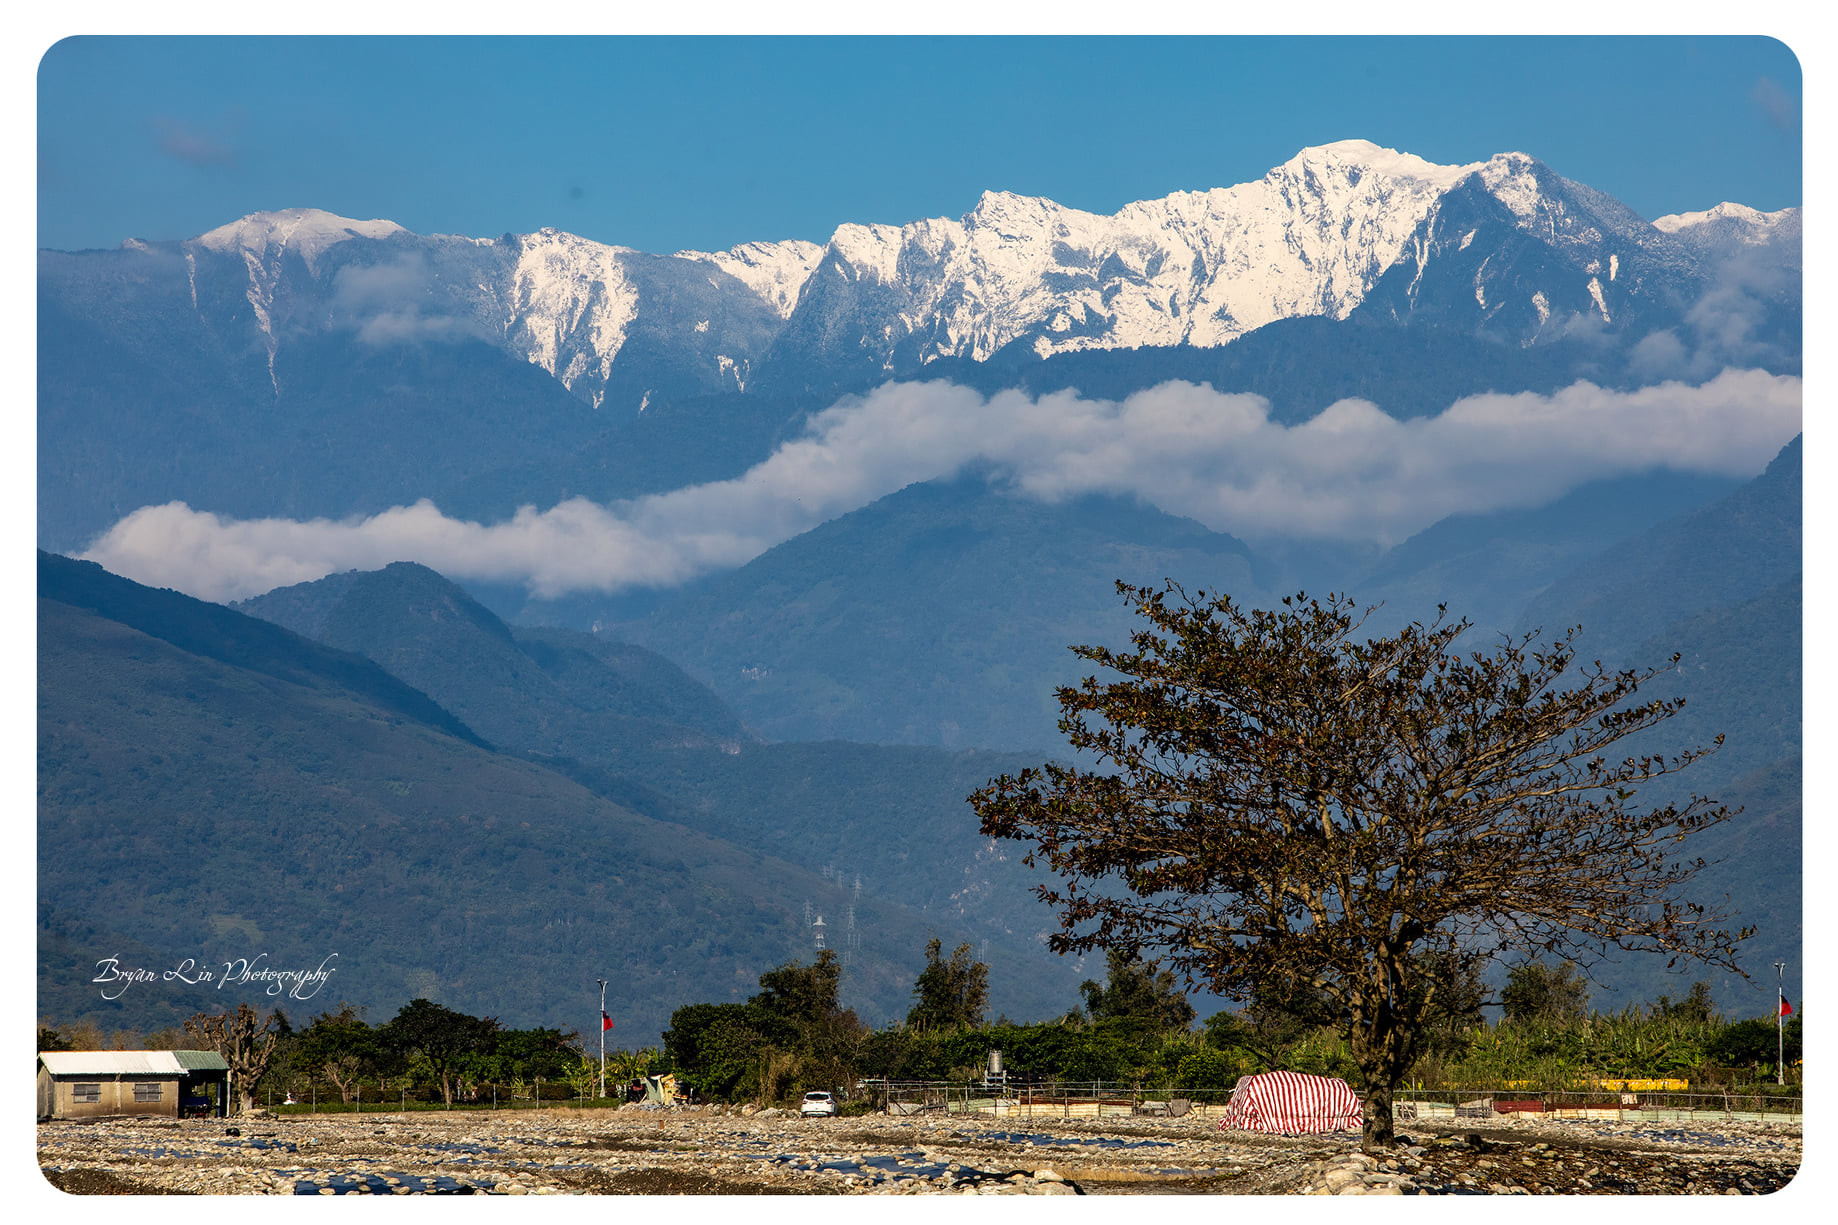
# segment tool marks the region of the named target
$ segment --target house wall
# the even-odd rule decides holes
[[[180,1093],[178,1077],[153,1074],[53,1077],[40,1069],[39,1115],[67,1119],[126,1115],[177,1117]],[[135,1100],[135,1084],[158,1083],[161,1087],[160,1101],[155,1102],[139,1102]],[[78,1083],[100,1083],[99,1102],[76,1102],[75,1087]],[[51,1093],[46,1094],[47,1080]]]

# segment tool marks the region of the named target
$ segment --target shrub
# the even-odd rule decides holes
[[[1201,1048],[1190,1053],[1181,1060],[1174,1073],[1175,1087],[1190,1094],[1193,1100],[1212,1103],[1221,1103],[1227,1100],[1240,1077],[1260,1070],[1255,1055],[1242,1049],[1224,1050]]]
[[[1796,1015],[1777,1033],[1777,1020],[1770,1018],[1755,1018],[1739,1021],[1723,1026],[1706,1044],[1705,1053],[1715,1063],[1754,1067],[1765,1065],[1772,1068],[1784,1047],[1784,1058],[1789,1065],[1802,1059],[1802,1025],[1800,1016]]]

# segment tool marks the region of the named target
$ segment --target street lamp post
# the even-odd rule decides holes
[[[605,1099],[605,1034],[607,1027],[607,1014],[605,1010],[606,979],[597,979],[600,989],[600,997],[602,1021],[600,1028],[600,1054],[599,1087],[598,1098]]]
[[[1776,962],[1777,976],[1777,1085],[1784,1085],[1784,962]]]

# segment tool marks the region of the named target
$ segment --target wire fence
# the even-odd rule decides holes
[[[932,1114],[986,1114],[1001,1117],[1095,1118],[1149,1114],[1205,1113],[1208,1103],[1177,1091],[1147,1093],[1125,1082],[1067,1082],[1037,1086],[979,1082],[889,1081],[862,1085],[877,1109],[893,1115]],[[1205,1093],[1201,1098],[1224,1097],[1216,1093]]]
[[[382,1086],[362,1082],[354,1084],[348,1101],[344,1090],[328,1089],[311,1080],[302,1088],[262,1088],[256,1103],[277,1114],[373,1114],[450,1111],[572,1109],[614,1109],[632,1100],[621,1085],[616,1096],[599,1097],[582,1085],[563,1082],[544,1082],[539,1079],[514,1085],[486,1082],[468,1086],[449,1101],[436,1090],[393,1083]]]
[[[1711,1121],[1799,1123],[1804,1110],[1800,1096],[1753,1093],[1664,1090],[1628,1092],[1601,1089],[1529,1090],[1510,1088],[1433,1089],[1401,1089],[1395,1098],[1394,1113],[1399,1122],[1497,1118],[1517,1114],[1539,1115],[1548,1118],[1627,1122],[1670,1122]]]
[[[1739,1122],[1800,1123],[1803,1104],[1798,1096],[1724,1092],[1652,1091],[1630,1093],[1592,1089],[1541,1091],[1494,1088],[1401,1089],[1394,1096],[1394,1118],[1398,1124],[1496,1120],[1518,1114],[1554,1119],[1624,1122]],[[1214,1119],[1224,1114],[1231,1091],[1212,1088],[1146,1090],[1130,1084],[1104,1081],[1022,1085],[994,1082],[874,1081],[858,1087],[876,1110],[893,1115],[966,1114],[1022,1119],[1033,1118],[1085,1119],[1139,1117]]]
[[[1478,1122],[1522,1115],[1550,1119],[1650,1123],[1730,1122],[1801,1123],[1803,1103],[1798,1095],[1727,1091],[1647,1090],[1628,1092],[1597,1088],[1535,1091],[1511,1086],[1434,1089],[1403,1087],[1393,1097],[1396,1124]],[[1019,1119],[1184,1118],[1214,1120],[1224,1115],[1232,1090],[1215,1087],[1146,1089],[1129,1082],[1052,1082],[1033,1084],[990,1078],[978,1081],[864,1081],[853,1096],[890,1115],[955,1114]],[[616,1107],[626,1097],[596,1098],[578,1087],[567,1097],[552,1096],[537,1082],[514,1090],[491,1085],[454,1103],[419,1100],[403,1087],[393,1086],[386,1098],[368,1085],[364,1100],[346,1103],[340,1094],[322,1095],[314,1088],[307,1099],[283,1102],[270,1097],[264,1104],[278,1113],[370,1113],[454,1110]]]

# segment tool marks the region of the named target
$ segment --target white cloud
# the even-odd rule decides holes
[[[1629,370],[1642,379],[1673,379],[1699,382],[1729,367],[1792,368],[1798,353],[1782,341],[1798,334],[1798,325],[1783,329],[1782,307],[1800,297],[1799,245],[1797,238],[1739,249],[1716,262],[1703,293],[1686,312],[1681,328],[1653,332],[1634,345],[1629,354]]]
[[[421,253],[408,253],[388,262],[369,266],[347,266],[335,275],[331,306],[339,325],[355,329],[358,341],[365,344],[399,344],[429,341],[436,343],[488,338],[487,330],[479,321],[434,310],[424,313],[421,302],[434,303],[439,282]]]
[[[230,520],[177,503],[137,510],[96,541],[84,556],[128,577],[214,599],[235,599],[336,571],[414,559],[456,579],[524,582],[538,595],[676,584],[698,574],[743,563],[780,542],[914,482],[949,476],[973,463],[986,465],[1029,496],[1053,501],[1094,492],[1129,495],[1251,541],[1298,536],[1396,542],[1448,515],[1540,505],[1589,480],[1658,468],[1744,477],[1756,474],[1801,427],[1801,381],[1760,371],[1727,371],[1701,386],[1667,383],[1623,393],[1581,383],[1552,394],[1482,395],[1463,399],[1436,416],[1399,421],[1364,401],[1344,400],[1299,426],[1273,424],[1262,398],[1182,383],[1167,383],[1118,401],[1088,400],[1071,391],[1033,398],[1011,390],[990,397],[947,383],[891,384],[821,412],[806,432],[740,477],[604,507],[576,498],[542,512],[528,506],[504,523],[484,525],[447,518],[429,501],[344,521]]]

